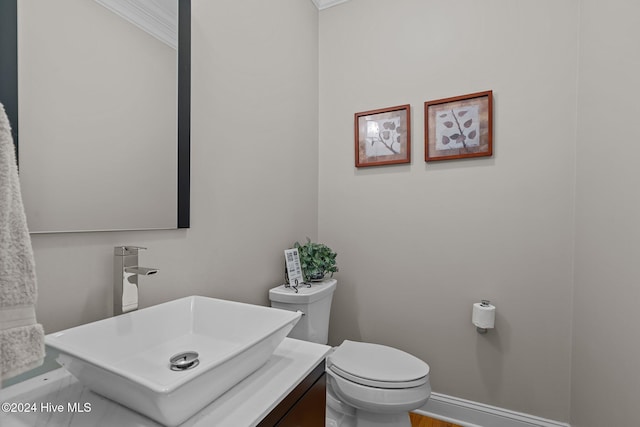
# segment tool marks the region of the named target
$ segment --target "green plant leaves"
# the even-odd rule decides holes
[[[327,246],[323,244],[311,242],[309,238],[307,238],[307,243],[302,246],[299,242],[295,242],[294,247],[298,249],[301,265],[305,278],[308,280],[315,277],[323,277],[325,274],[330,273],[337,272],[338,270],[336,263],[337,254],[334,252]]]

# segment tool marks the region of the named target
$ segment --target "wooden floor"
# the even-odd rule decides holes
[[[459,425],[447,422],[434,419],[424,416],[413,413],[410,413],[410,417],[412,425],[412,427],[460,427]]]

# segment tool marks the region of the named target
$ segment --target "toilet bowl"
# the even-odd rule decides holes
[[[326,427],[356,427],[356,408],[341,401],[327,387],[326,400]]]
[[[408,412],[424,405],[427,401],[431,391],[429,379],[429,366],[419,359],[398,349],[382,345],[345,340],[327,359],[328,398],[335,399],[342,403],[342,407],[334,407],[335,412],[339,413],[344,418],[351,414],[350,408],[354,408],[355,427],[391,426],[398,427],[411,426]],[[345,412],[345,407],[350,409]],[[345,425],[351,427],[350,423]]]
[[[431,392],[428,364],[412,355],[398,349],[383,345],[345,340],[341,345],[335,348],[326,360],[327,388],[327,427],[411,427],[408,412],[421,407],[427,402]],[[329,316],[333,293],[336,287],[336,279],[331,279],[296,289],[280,286],[269,290],[269,296],[273,307],[290,310],[301,310],[305,315],[288,336],[294,338],[327,344]]]

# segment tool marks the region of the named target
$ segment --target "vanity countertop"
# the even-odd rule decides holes
[[[123,426],[148,427],[160,427],[156,422],[92,392],[80,384],[63,367],[7,388],[0,391],[0,425],[4,427],[119,427]],[[330,350],[329,346],[293,339],[285,338],[266,364],[181,425],[181,427],[254,427],[323,360]]]

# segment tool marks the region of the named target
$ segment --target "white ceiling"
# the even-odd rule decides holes
[[[321,10],[349,1],[347,0],[312,0],[313,2],[319,10]]]

